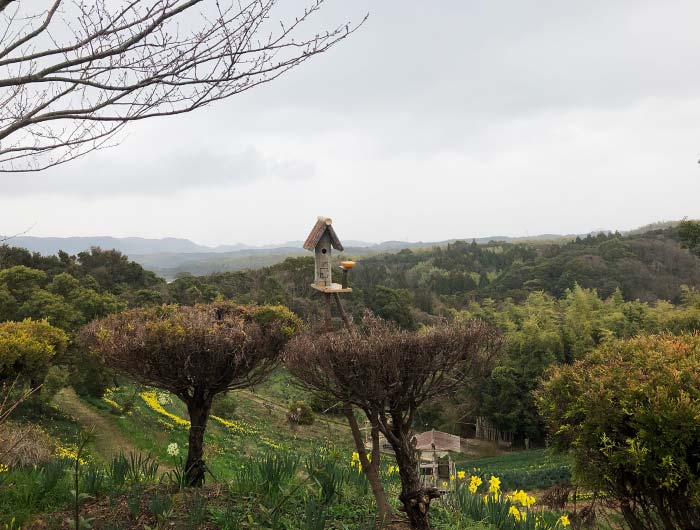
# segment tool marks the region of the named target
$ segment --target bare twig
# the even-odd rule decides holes
[[[6,236],[8,235],[0,235],[0,244],[15,238],[26,234],[33,229],[36,225],[36,222],[29,227],[23,231],[12,235]]]
[[[0,172],[39,171],[65,162],[116,141],[115,135],[128,122],[189,112],[271,81],[315,55],[322,53],[354,32],[366,19],[355,25],[341,24],[321,33],[302,34],[312,16],[321,9],[325,0],[315,0],[292,21],[272,23],[278,0],[234,0],[211,2],[199,0],[97,0],[90,2],[55,0],[48,6],[35,2],[17,2],[15,9],[7,9],[13,0],[0,1],[0,84]]]

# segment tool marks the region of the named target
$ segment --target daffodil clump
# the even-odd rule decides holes
[[[213,415],[210,417],[223,425],[233,432],[237,434],[248,435],[258,435],[258,430],[251,426],[239,421],[228,420],[218,416]]]
[[[114,398],[114,388],[107,388],[102,398],[102,400],[121,413],[124,412],[122,407]],[[125,413],[131,416],[131,410]]]
[[[175,457],[179,456],[180,452],[179,447],[177,443],[173,442],[174,443],[170,443],[167,447],[167,454],[172,457]]]
[[[108,396],[103,396],[103,400],[114,408],[118,410],[121,410],[121,408],[116,401],[113,400],[107,397]]]
[[[555,514],[535,507],[536,503],[536,498],[522,490],[516,490],[505,495],[501,488],[501,479],[493,474],[483,488],[484,481],[480,476],[474,475],[467,477],[466,473],[459,470],[456,474],[457,481],[451,476],[451,500],[457,509],[475,520],[486,520],[502,530],[554,530],[569,527],[570,523],[568,516]]]
[[[77,457],[77,448],[69,447],[58,445],[55,450],[54,455],[59,458],[63,458],[68,459],[74,461]],[[87,460],[83,458],[79,458],[79,464],[83,465],[87,464]]]
[[[151,409],[173,421],[175,425],[183,427],[190,427],[190,422],[166,410],[163,405],[172,403],[172,400],[168,394],[161,392],[147,391],[139,394],[145,402]],[[211,418],[224,426],[235,434],[253,436],[257,437],[262,444],[273,449],[280,449],[282,446],[270,437],[261,434],[258,429],[242,421],[229,420],[212,414]],[[158,421],[171,430],[173,425],[160,420]]]
[[[362,473],[362,465],[360,461],[359,453],[357,452],[353,452],[351,458],[350,464],[351,468],[356,469],[358,473]],[[371,455],[367,455],[368,460],[371,461]]]
[[[189,428],[191,423],[187,420],[167,411],[159,401],[157,393],[153,391],[140,392],[140,396],[150,408],[162,415],[167,417],[177,425]]]
[[[220,423],[236,434],[243,435],[254,436],[265,445],[273,449],[279,449],[283,447],[278,443],[270,437],[261,434],[259,429],[245,422],[241,421],[228,420],[218,416],[212,415],[211,418]]]

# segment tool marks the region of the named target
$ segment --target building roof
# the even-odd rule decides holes
[[[311,231],[302,248],[309,250],[314,250],[316,246],[324,234],[328,232],[331,239],[331,243],[334,248],[339,251],[343,251],[344,247],[337,236],[332,226],[332,220],[323,216],[319,216],[316,223]]]
[[[441,451],[453,451],[457,452],[461,451],[461,439],[459,436],[439,431],[432,430],[415,435],[416,445],[416,449],[419,451],[428,451],[432,450]]]

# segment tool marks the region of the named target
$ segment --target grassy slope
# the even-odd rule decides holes
[[[205,438],[205,459],[215,477],[222,480],[230,479],[230,469],[242,459],[261,454],[269,450],[292,450],[307,454],[322,442],[330,442],[348,450],[349,431],[343,424],[334,420],[330,422],[318,420],[312,426],[300,426],[293,429],[287,424],[284,407],[274,404],[267,408],[264,403],[270,401],[264,396],[258,396],[242,391],[234,394],[237,404],[236,416],[223,419],[234,425],[228,426],[212,417],[209,421]],[[139,394],[140,390],[129,384],[113,391],[111,399],[122,406],[136,396],[131,414],[121,414],[110,404],[103,400],[91,400],[90,404],[105,415],[109,415],[122,434],[130,439],[138,450],[151,454],[164,463],[168,462],[166,451],[167,445],[174,442],[184,449],[187,445],[188,427],[152,409]],[[171,402],[162,406],[168,412],[182,419],[187,420],[187,412],[183,403],[171,396]]]
[[[213,476],[207,480],[212,486],[212,510],[232,510],[232,516],[245,519],[258,502],[251,497],[230,497],[223,493],[239,480],[238,471],[255,459],[263,458],[267,454],[297,454],[304,460],[322,445],[332,447],[341,455],[341,462],[349,462],[351,451],[349,432],[342,419],[333,416],[317,420],[314,425],[292,428],[286,423],[286,402],[304,397],[304,391],[289,384],[289,377],[283,372],[278,372],[253,392],[241,391],[234,394],[237,404],[235,416],[226,419],[228,426],[215,419],[210,419],[205,440],[205,458]],[[126,441],[128,448],[153,455],[161,464],[161,471],[170,470],[175,462],[166,453],[167,445],[175,441],[185,454],[188,428],[172,418],[187,419],[185,406],[175,398],[162,407],[171,417],[155,410],[141,397],[140,392],[152,390],[125,384],[109,393],[108,400],[80,400],[73,394],[62,394],[56,401],[57,405],[71,411],[73,418],[54,410],[50,416],[42,415],[44,426],[65,445],[71,445],[71,438],[76,439],[80,425],[96,425],[97,442],[91,446],[91,460],[99,463],[109,460],[114,448],[109,446],[109,440],[113,440],[123,449]],[[535,451],[526,455],[518,454],[493,458],[459,462],[458,468],[469,472],[476,467],[483,473],[502,475],[513,470],[544,467],[556,464],[541,451]],[[364,522],[374,511],[372,497],[368,492],[358,493],[351,487],[352,493],[342,502],[336,503],[330,508],[329,515],[334,523],[328,528],[364,529]],[[490,527],[464,520],[437,502],[433,514],[434,528],[442,530],[449,528],[476,529]],[[298,497],[285,508],[285,516],[293,520],[304,512]],[[401,487],[396,475],[386,479],[387,492],[394,503]],[[36,505],[43,511],[52,511],[66,503],[66,495],[60,494],[49,503]],[[123,406],[133,400],[130,414],[125,414],[108,401]],[[29,409],[24,411],[22,419],[31,419]],[[17,513],[25,520],[32,512]],[[94,501],[95,510],[105,501]],[[392,463],[386,458],[383,466]]]

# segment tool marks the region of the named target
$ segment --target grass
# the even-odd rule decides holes
[[[261,454],[271,449],[278,450],[293,449],[301,454],[310,453],[323,440],[350,450],[349,430],[343,423],[318,420],[313,425],[291,428],[286,419],[286,407],[279,405],[271,408],[258,400],[252,399],[248,394],[234,393],[233,396],[237,403],[236,411],[233,417],[210,417],[205,436],[205,460],[212,474],[219,480],[231,479],[231,470],[239,465],[242,460]],[[152,455],[165,464],[172,464],[166,453],[167,445],[174,442],[182,448],[187,447],[188,427],[155,410],[140,395],[145,389],[135,387],[131,384],[124,384],[110,392],[108,400],[122,407],[134,399],[128,413],[121,412],[106,400],[91,399],[90,404],[103,413],[111,416],[114,423],[124,436],[128,437],[136,449]],[[164,402],[160,405],[167,413],[184,420],[188,418],[186,407],[177,397],[158,391]]]
[[[323,447],[304,458],[299,453],[271,450],[253,459],[243,460],[230,471],[231,480],[210,484],[201,490],[183,490],[157,476],[146,462],[140,461],[137,455],[121,456],[116,459],[129,469],[115,472],[116,465],[102,467],[90,464],[82,467],[81,492],[88,494],[80,509],[80,517],[96,530],[151,528],[193,529],[198,527],[227,529],[318,530],[374,530],[375,508],[364,477],[349,465],[345,451],[334,447]],[[21,469],[10,472],[0,484],[0,524],[9,524],[12,519],[23,528],[69,528],[67,521],[72,515],[70,461],[61,460],[48,464],[53,471]],[[451,509],[447,503],[436,502],[433,506],[433,527],[438,530],[496,530],[490,526],[472,521]],[[399,480],[393,475],[384,477],[387,484],[395,489]],[[321,478],[324,473],[335,476],[332,487]],[[31,514],[44,513],[32,522]],[[5,489],[8,480],[14,485]]]
[[[503,489],[507,491],[519,489],[530,490],[539,490],[548,488],[556,484],[570,480],[570,464],[568,458],[564,455],[556,455],[543,449],[511,453],[494,457],[475,459],[465,459],[458,461],[457,467],[469,474],[480,476],[487,479],[492,475],[498,476],[501,480]]]
[[[245,392],[233,394],[237,404],[234,415],[210,420],[205,437],[205,460],[211,472],[201,493],[183,492],[165,477],[180,461],[167,454],[167,445],[176,442],[184,456],[188,435],[186,407],[177,398],[158,391],[160,402],[148,401],[139,395],[149,390],[126,383],[111,391],[105,399],[91,399],[84,402],[130,442],[133,451],[152,456],[160,465],[158,473],[146,479],[128,483],[116,478],[110,455],[94,454],[83,468],[83,487],[91,492],[84,504],[84,517],[93,519],[92,528],[109,530],[150,527],[154,528],[193,529],[197,527],[296,530],[369,530],[373,528],[374,502],[365,478],[350,466],[351,447],[348,427],[334,417],[319,420],[313,425],[293,428],[287,423],[285,398],[298,399],[300,394],[287,391],[287,376],[281,373],[257,397]],[[50,463],[48,467],[17,469],[0,476],[0,525],[9,524],[12,518],[24,528],[66,528],[66,518],[70,516],[71,484],[72,473],[68,467]],[[458,468],[505,476],[510,472],[531,472],[562,464],[539,450],[493,458],[463,461]],[[21,411],[17,417],[39,422],[63,444],[74,445],[80,431],[80,418],[71,418],[57,410],[38,412],[29,408]],[[433,527],[438,530],[496,530],[485,522],[476,522],[446,499],[435,502],[431,508]],[[384,482],[388,497],[396,504],[400,486],[397,474],[388,474],[389,457],[383,460]],[[44,514],[32,523],[36,514]]]

